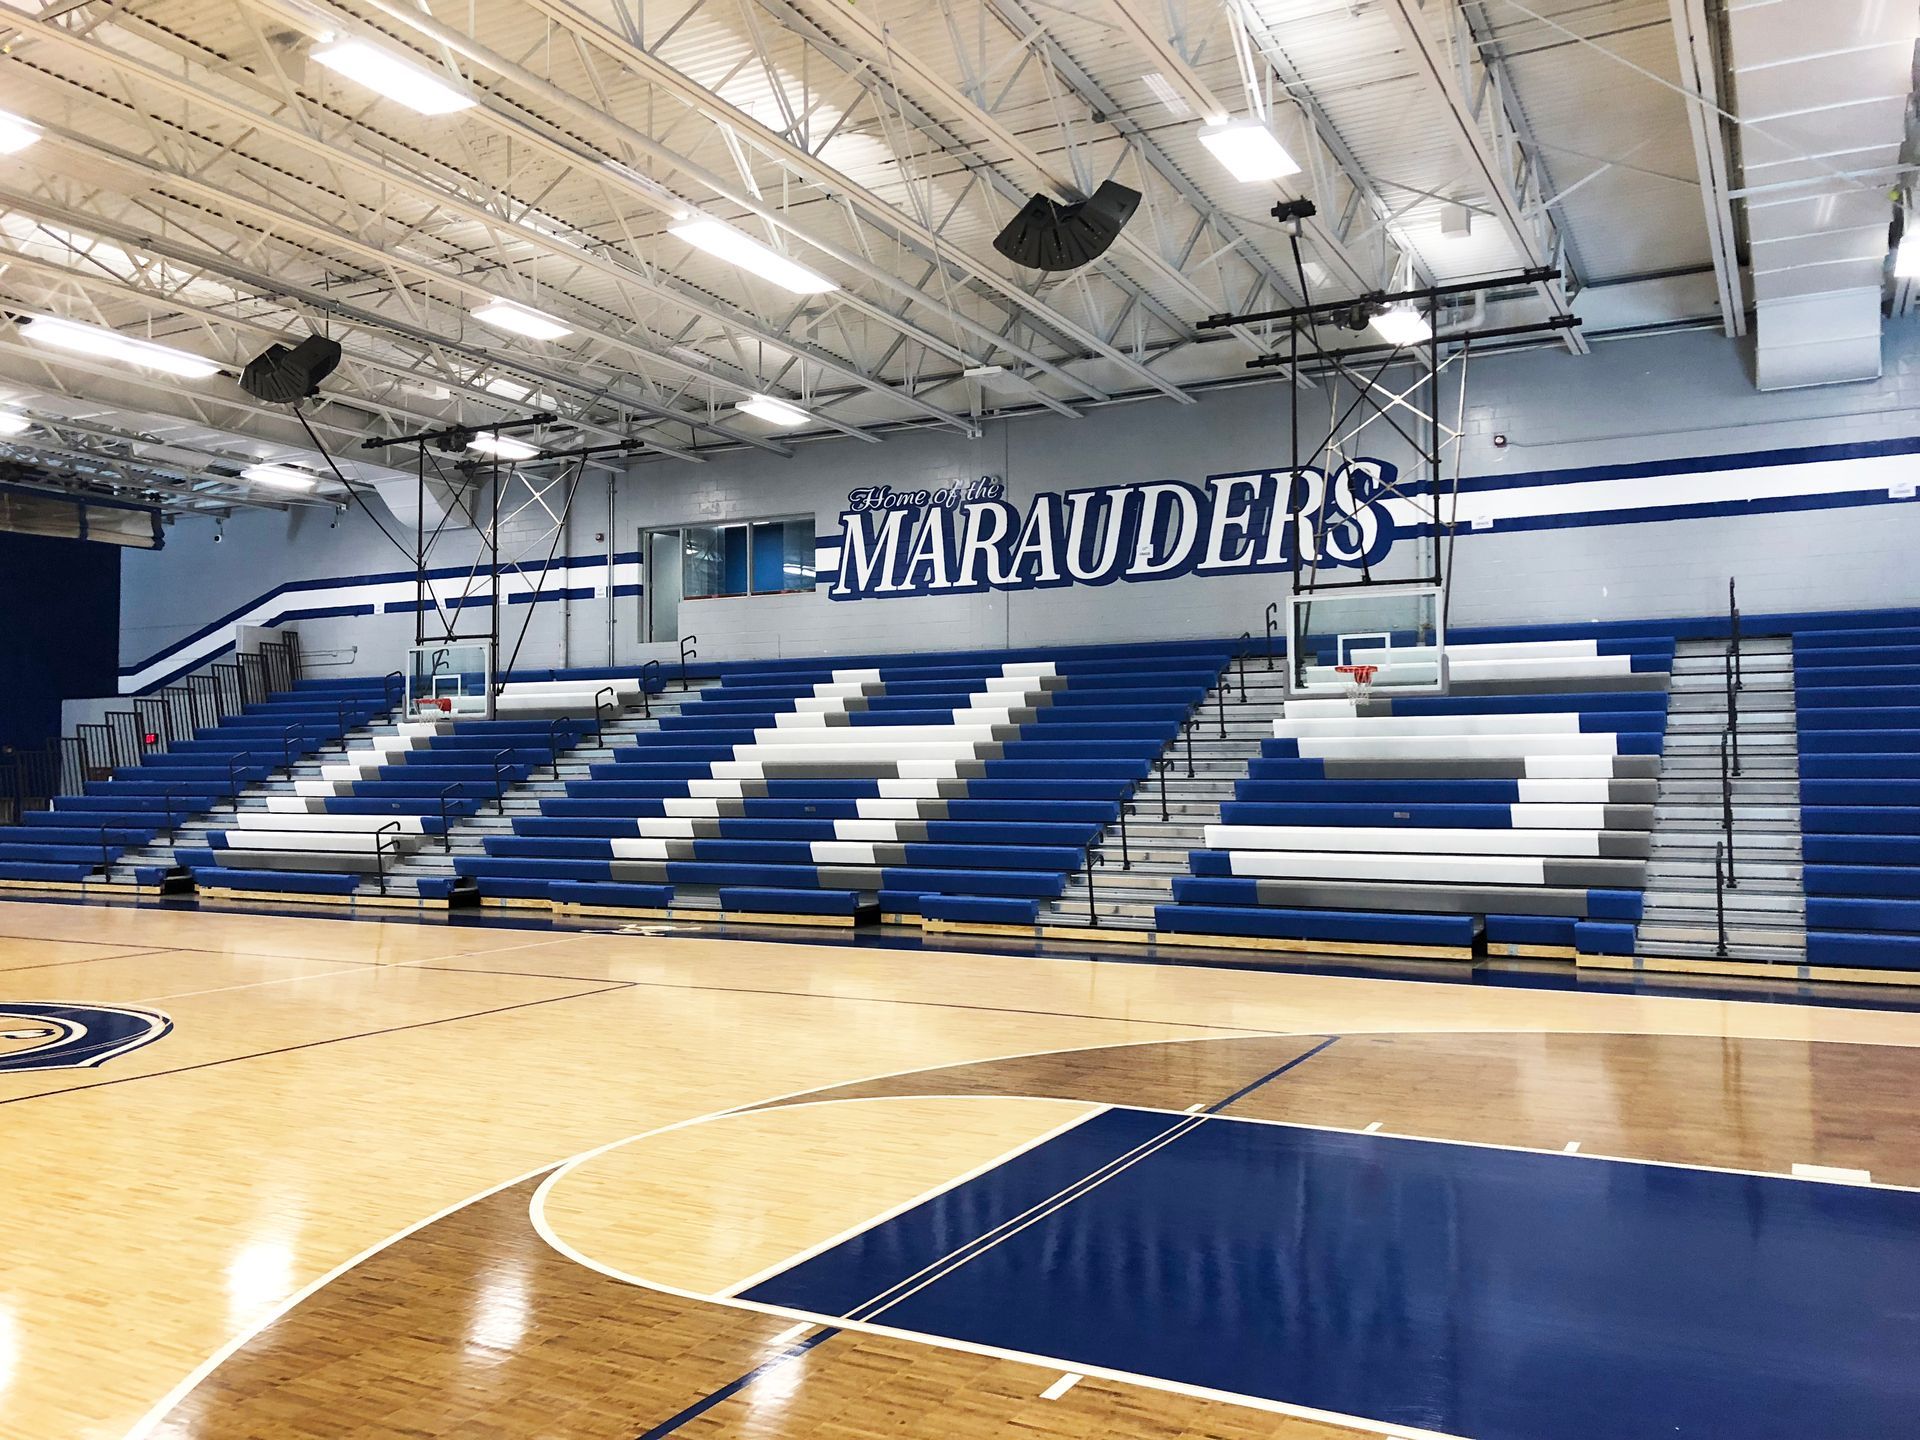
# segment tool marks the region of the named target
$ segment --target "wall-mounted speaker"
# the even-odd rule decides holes
[[[1140,192],[1107,180],[1088,199],[1063,205],[1041,196],[1033,196],[992,242],[1000,253],[1022,266],[1047,271],[1074,270],[1102,256],[1113,244],[1141,201]]]

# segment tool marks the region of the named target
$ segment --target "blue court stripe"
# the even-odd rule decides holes
[[[1325,1050],[1340,1038],[1336,1035],[1328,1037],[1310,1049],[1259,1078],[1202,1112],[1209,1115],[1216,1114]]]
[[[664,1421],[639,1435],[636,1440],[660,1440],[746,1388],[768,1373],[788,1363],[818,1345],[842,1332],[838,1328],[828,1327],[813,1336],[790,1346],[779,1355],[716,1390]]]

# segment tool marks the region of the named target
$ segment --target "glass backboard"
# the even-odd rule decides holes
[[[1383,582],[1377,585],[1301,592],[1288,596],[1289,644],[1288,694],[1290,698],[1331,698],[1369,693],[1444,693],[1447,687],[1444,586]]]
[[[489,712],[489,694],[492,680],[490,647],[484,643],[449,642],[412,646],[408,655],[406,712],[410,718],[486,716]]]

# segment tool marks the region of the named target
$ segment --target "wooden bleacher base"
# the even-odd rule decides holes
[[[0,879],[0,888],[15,890],[77,892],[109,888],[106,880],[86,881],[66,881],[11,879]]]
[[[1773,964],[1769,962],[1671,957],[1638,957],[1611,955],[1577,955],[1576,964],[1582,968],[1683,973],[1816,982],[1855,983],[1920,987],[1920,972],[1843,967]]]
[[[596,918],[657,920],[683,923],[780,925],[816,928],[854,928],[860,917],[841,915],[789,914],[701,909],[658,909],[589,905],[573,902],[552,902],[534,899],[486,899],[482,904],[547,909],[553,913]]]
[[[1530,945],[1511,942],[1488,942],[1486,949],[1488,956],[1514,958],[1537,958],[1563,960],[1572,960],[1576,958],[1575,948],[1568,946],[1554,946]]]
[[[450,908],[448,900],[414,896],[367,894],[334,894],[207,886],[196,890],[201,897],[234,901],[269,901],[276,904],[299,905],[311,904],[398,909],[441,910]]]
[[[1472,948],[1369,944],[1351,941],[1293,940],[1266,937],[1222,936],[1159,932],[1126,928],[997,925],[928,919],[922,925],[929,932],[1027,938],[1108,947],[1118,944],[1145,946],[1199,947],[1309,954],[1336,954],[1386,958],[1405,958],[1471,963],[1477,958]]]

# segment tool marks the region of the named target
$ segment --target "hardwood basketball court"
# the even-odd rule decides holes
[[[0,1299],[0,1434],[25,1437],[876,1435],[1243,1435],[1619,1433],[1579,1395],[1580,1375],[1680,1365],[1662,1396],[1675,1418],[1738,1414],[1749,1435],[1826,1413],[1840,1432],[1905,1401],[1906,1367],[1808,1363],[1791,1396],[1754,1394],[1754,1353],[1678,1314],[1658,1338],[1619,1328],[1612,1304],[1479,1326],[1491,1307],[1564,1294],[1488,1270],[1516,1241],[1483,1222],[1547,1195],[1609,1234],[1649,1221],[1676,1248],[1583,1293],[1620,1299],[1685,1259],[1768,1283],[1825,1273],[1897,1289],[1911,1263],[1887,1227],[1910,1221],[1920,1161],[1906,1100],[1920,1076],[1920,1015],[1908,1012],[914,950],[27,904],[0,909],[0,979],[6,1000],[154,1011],[172,1027],[94,1067],[0,1072],[13,1164],[2,1228],[12,1263]],[[1354,1410],[1326,1405],[1318,1382],[1197,1383],[1191,1329],[1272,1282],[1322,1375],[1370,1376]],[[913,1277],[922,1240],[945,1268],[906,1289],[987,1298],[992,1337],[903,1305],[865,1321],[830,1303],[832,1275]],[[1532,1337],[1531,1376],[1567,1398],[1543,1411],[1487,1410],[1487,1366],[1514,1336]],[[1395,1296],[1433,1298],[1468,1331],[1420,1373]],[[1255,1232],[1192,1228],[1208,1187],[1254,1201]],[[1861,1296],[1858,1344],[1911,1344],[1910,1320]],[[1101,1358],[1119,1314],[1146,1327],[1132,1365]],[[1206,1156],[1207,1137],[1291,1147],[1283,1160]],[[1188,1194],[1111,1217],[1153,1174]],[[1118,1126],[1150,1136],[1150,1153],[1097,1150],[1099,1131]],[[1339,1202],[1340,1235],[1285,1174]],[[1723,1253],[1729,1234],[1753,1237],[1747,1261]],[[1752,1344],[1789,1345],[1798,1316]],[[1225,1355],[1241,1343],[1223,1329],[1200,1348]]]

